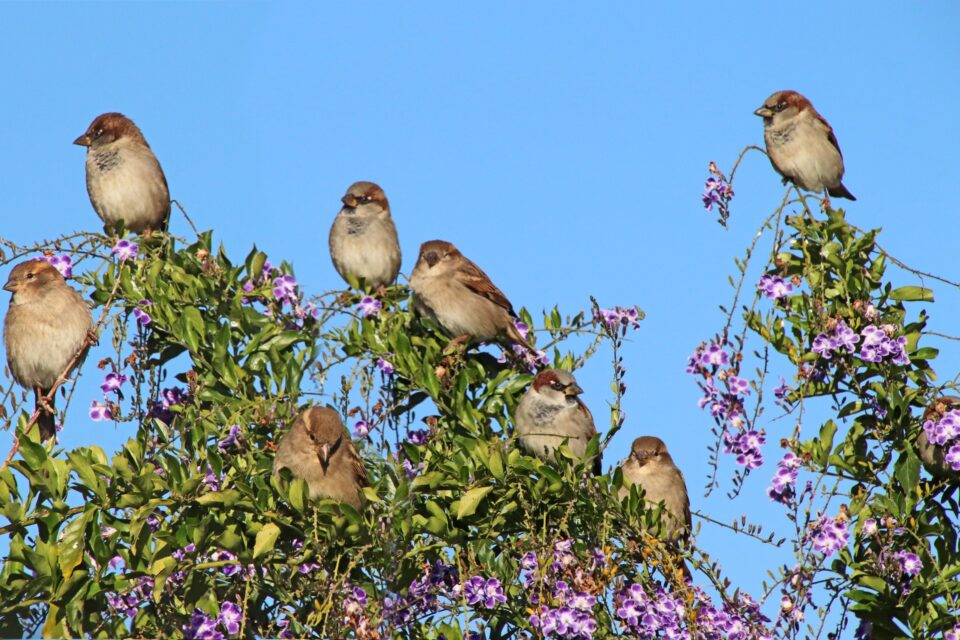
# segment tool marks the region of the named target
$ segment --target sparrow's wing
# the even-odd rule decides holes
[[[829,124],[811,105],[810,108],[818,125],[826,134],[829,141],[836,149],[838,153],[842,156],[838,141],[831,126]]]
[[[351,444],[348,450],[348,454],[349,462],[360,487],[364,487],[369,486],[369,482],[365,467],[354,446]]]
[[[490,279],[475,263],[464,257],[464,263],[458,271],[458,277],[463,284],[474,293],[491,301],[506,310],[511,316],[517,317],[510,302],[502,292],[494,285]]]
[[[583,427],[584,433],[588,439],[593,438],[598,433],[591,413],[584,403],[577,397],[578,411],[583,421]],[[596,477],[602,475],[602,452],[599,452],[594,460],[593,472]]]

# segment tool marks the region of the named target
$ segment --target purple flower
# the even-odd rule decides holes
[[[861,531],[864,535],[871,536],[876,535],[878,531],[877,521],[873,518],[869,518],[864,521]]]
[[[146,518],[146,523],[152,532],[156,532],[160,528],[161,522],[158,516],[154,512]]]
[[[227,601],[222,606],[217,621],[222,625],[229,635],[235,635],[239,633],[240,629],[240,625],[243,616],[241,607],[236,603]]]
[[[215,562],[236,560],[237,556],[228,550],[222,549],[213,552],[210,557],[210,560]],[[231,577],[239,572],[241,568],[238,564],[226,564],[219,569],[223,575],[227,577]]]
[[[893,554],[898,563],[900,571],[905,575],[910,576],[914,576],[918,575],[923,565],[920,559],[916,554],[904,550],[900,550]]]
[[[274,288],[273,292],[274,298],[282,304],[288,301],[292,306],[296,305],[298,298],[296,291],[297,287],[297,280],[290,274],[278,277],[273,280]]]
[[[124,261],[130,259],[135,258],[138,252],[138,247],[136,243],[124,239],[119,241],[114,247],[111,252],[112,255],[117,255],[120,261]]]
[[[211,491],[221,491],[221,483],[219,478],[216,474],[211,466],[207,464],[205,475],[201,483]]]
[[[415,478],[424,467],[424,463],[420,462],[415,468],[409,459],[404,459],[402,465],[405,472],[406,477],[410,479]]]
[[[377,316],[382,308],[382,301],[370,296],[365,296],[360,302],[357,307],[358,311],[366,318]]]
[[[72,275],[72,260],[70,256],[66,254],[59,255],[44,255],[40,257],[40,259],[46,261],[57,269],[65,279],[69,279]]]
[[[763,464],[763,456],[760,447],[766,442],[764,433],[751,430],[733,437],[729,432],[724,431],[724,453],[731,453],[736,455],[738,464],[752,470],[758,468]]]
[[[221,640],[225,637],[216,627],[217,621],[213,619],[197,607],[192,615],[189,623],[182,626],[185,638],[201,640]]]
[[[354,429],[354,433],[355,437],[359,438],[366,437],[370,433],[371,429],[371,425],[367,422],[363,420],[360,420],[355,423]]]
[[[351,587],[346,585],[348,589],[348,595],[344,598],[343,605],[344,612],[348,615],[358,615],[363,612],[367,604],[368,598],[367,594],[364,589],[358,586]]]
[[[376,367],[380,370],[382,374],[388,376],[393,374],[395,370],[392,364],[384,358],[387,356],[394,355],[388,351],[378,358],[376,363]]]
[[[849,538],[849,533],[845,525],[839,523],[834,519],[824,515],[811,526],[811,532],[810,536],[815,550],[823,553],[827,558],[840,549],[847,545]]]
[[[218,448],[221,452],[226,453],[230,449],[238,445],[242,435],[240,426],[235,424],[229,428],[228,435],[217,443]]]
[[[625,307],[617,306],[613,309],[598,309],[594,314],[594,319],[601,322],[610,329],[616,329],[622,326],[625,332],[627,328],[639,329],[639,310],[635,307]]]
[[[133,314],[139,324],[143,326],[147,326],[152,322],[152,318],[149,313],[140,307],[148,308],[152,306],[152,302],[147,299],[143,299],[138,302],[138,307],[133,308]]]
[[[699,360],[700,364],[704,366],[709,366],[713,365],[718,366],[727,366],[729,363],[729,357],[725,350],[719,345],[715,343],[711,343],[707,349],[701,353]]]
[[[122,571],[124,564],[123,558],[118,555],[114,555],[108,562],[108,566],[112,569],[116,571]]]
[[[89,415],[90,419],[97,422],[100,421],[109,420],[113,419],[112,411],[109,405],[105,403],[97,401],[92,401],[89,411]]]
[[[186,555],[195,552],[196,548],[195,544],[191,543],[184,547],[176,550],[172,553],[172,557],[179,562],[185,559]]]
[[[174,414],[171,410],[172,407],[184,404],[189,398],[182,389],[175,387],[161,389],[160,399],[152,402],[148,417],[157,419],[168,425],[172,423]]]
[[[486,579],[481,576],[474,576],[464,583],[462,589],[467,602],[472,606],[481,605],[489,610],[506,601],[500,581],[495,578],[490,578]]]
[[[429,437],[429,431],[425,430],[410,430],[407,437],[410,442],[415,445],[419,446],[424,444],[428,441]]]
[[[951,469],[954,471],[960,471],[960,443],[951,446],[944,458],[945,462],[950,465]]]
[[[118,391],[123,384],[127,382],[128,378],[127,377],[116,372],[109,372],[106,376],[100,388],[105,395],[112,392]]]
[[[702,197],[702,201],[704,206],[707,211],[712,211],[714,206],[717,206],[721,214],[721,220],[725,220],[728,216],[729,202],[735,194],[730,183],[726,181],[724,176],[717,168],[715,163],[711,162],[709,166],[709,170],[712,175],[705,180],[704,191]]]
[[[726,382],[730,393],[734,395],[745,395],[750,393],[749,382],[742,378],[735,376],[728,376]]]
[[[778,299],[783,298],[790,294],[793,290],[793,285],[779,276],[763,275],[758,284],[758,289],[763,292],[766,297],[770,299]]]

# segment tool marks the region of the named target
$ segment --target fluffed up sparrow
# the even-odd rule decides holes
[[[580,398],[581,390],[571,372],[555,369],[540,371],[522,397],[516,411],[516,431],[522,446],[526,451],[545,461],[552,461],[556,451],[565,440],[572,454],[583,460],[589,440],[598,434],[591,414]],[[599,453],[593,462],[593,470],[596,475],[601,474],[601,457]]]
[[[763,118],[765,143],[769,158],[776,171],[785,179],[806,190],[822,193],[825,189],[830,196],[857,200],[842,183],[844,172],[844,163],[837,139],[830,125],[816,110],[807,98],[792,90],[786,90],[773,93],[754,114]]]
[[[4,340],[9,368],[15,381],[25,388],[35,392],[37,409],[40,413],[37,422],[42,440],[54,438],[55,428],[54,396],[47,405],[41,400],[51,389],[80,350],[86,345],[94,324],[88,305],[77,291],[68,285],[58,270],[44,260],[28,260],[15,266],[3,288],[13,293],[4,323]]]
[[[660,520],[667,539],[687,538],[691,528],[691,518],[689,501],[685,481],[682,473],[674,463],[662,440],[653,436],[643,436],[634,440],[630,454],[621,466],[624,483],[618,493],[618,500],[630,495],[630,485],[638,485],[644,489],[645,500],[649,508],[656,508],[661,502],[665,506]]]
[[[481,342],[495,340],[508,344],[511,340],[533,350],[514,325],[516,315],[510,302],[477,265],[468,259],[451,243],[439,239],[422,243],[417,262],[410,278],[410,284],[414,297],[414,305],[418,312],[434,320],[456,341],[468,339]]]
[[[348,275],[364,279],[369,287],[376,288],[388,286],[396,280],[401,266],[401,252],[395,225],[392,219],[388,201],[383,190],[376,183],[361,181],[353,183],[342,198],[343,206],[332,224],[329,235],[330,254],[337,272],[346,280]]]
[[[107,230],[118,221],[123,221],[128,229],[136,233],[164,228],[170,213],[171,203],[166,179],[160,164],[137,125],[120,113],[104,113],[93,120],[86,132],[75,140],[74,144],[87,147],[86,162],[86,184],[91,203]]]
[[[294,477],[302,479],[308,484],[310,496],[314,499],[329,498],[346,503],[359,510],[365,502],[362,490],[368,483],[365,468],[337,412],[327,407],[311,407],[301,412],[279,442],[273,468],[274,475],[278,475],[281,469],[288,468]]]

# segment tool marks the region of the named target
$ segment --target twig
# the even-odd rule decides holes
[[[171,200],[172,203],[175,204],[184,216],[188,223],[191,227],[195,234],[195,235],[199,236],[199,233],[191,218],[190,218],[185,209],[178,200]]]

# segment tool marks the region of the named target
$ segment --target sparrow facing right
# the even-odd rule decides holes
[[[763,118],[765,143],[770,161],[779,174],[803,189],[822,193],[825,189],[831,196],[857,200],[842,183],[844,163],[837,139],[830,125],[816,110],[807,98],[792,90],[774,92],[754,114]]]
[[[689,501],[684,478],[681,471],[674,463],[662,440],[653,436],[643,436],[634,440],[629,457],[621,465],[624,483],[617,495],[619,501],[630,494],[630,486],[636,484],[644,489],[645,500],[649,508],[655,508],[662,502],[665,506],[660,520],[667,539],[687,538],[691,529],[691,518]]]
[[[539,373],[521,399],[516,411],[515,422],[520,443],[527,452],[547,462],[553,462],[554,453],[565,440],[570,451],[577,457],[583,459],[588,443],[597,433],[592,415],[578,396],[582,391],[572,374],[564,370],[548,369]],[[594,475],[601,475],[601,457],[599,453],[593,462]]]
[[[365,500],[361,489],[368,485],[366,470],[337,412],[327,407],[310,407],[299,414],[288,431],[279,442],[273,468],[274,476],[279,475],[280,469],[289,468],[293,476],[306,481],[312,499],[329,498],[347,503],[358,510],[362,508]]]
[[[93,120],[86,132],[75,140],[74,144],[87,147],[86,162],[86,184],[91,203],[107,230],[121,219],[129,230],[139,234],[149,230],[163,229],[170,214],[171,204],[165,175],[156,157],[137,125],[120,113],[104,113]]]
[[[434,320],[457,341],[468,339],[481,342],[495,340],[509,346],[509,341],[517,342],[533,352],[533,348],[520,334],[514,323],[516,315],[510,302],[477,265],[468,259],[451,243],[439,239],[422,243],[417,262],[409,280],[414,297],[414,305],[418,312]]]
[[[353,183],[342,198],[343,206],[332,224],[329,235],[329,245],[332,261],[338,273],[346,280],[348,274],[365,279],[367,285],[374,289],[390,285],[397,279],[401,264],[401,252],[395,225],[392,219],[389,204],[384,192],[378,185],[371,182],[361,181]]]
[[[58,270],[46,261],[36,259],[23,262],[15,266],[3,288],[13,293],[4,324],[4,340],[9,368],[15,381],[25,388],[35,392],[37,408],[40,412],[37,422],[42,441],[54,438],[55,428],[54,396],[46,406],[41,400],[50,390],[71,361],[85,344],[94,324],[88,305],[77,291],[68,285]]]

